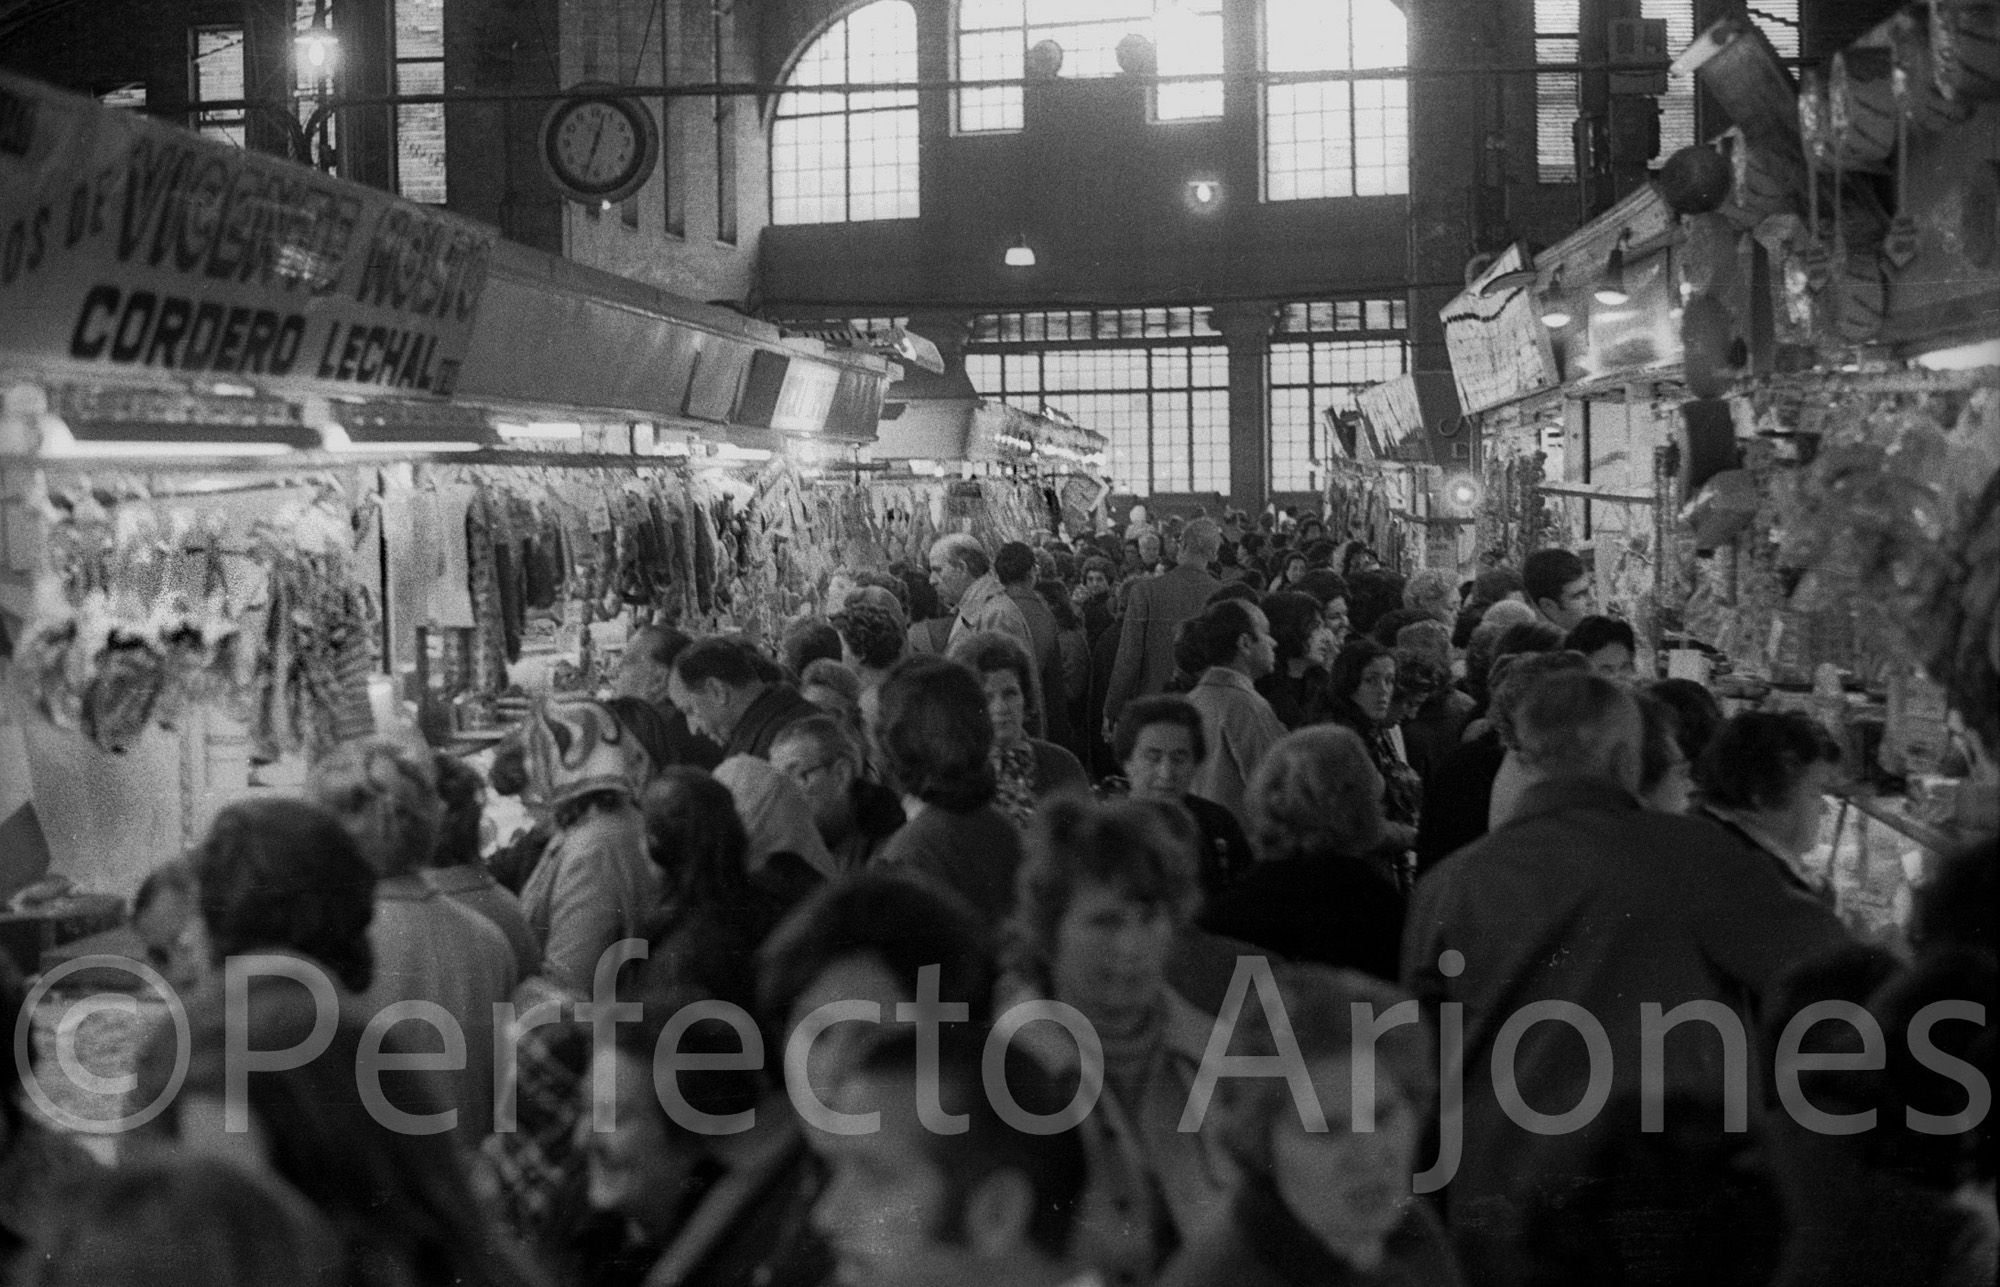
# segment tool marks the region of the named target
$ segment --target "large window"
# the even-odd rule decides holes
[[[1541,182],[1570,182],[1576,179],[1573,128],[1580,109],[1580,78],[1575,72],[1550,72],[1536,76],[1537,168]],[[1580,60],[1580,0],[1534,0],[1535,42],[1537,63],[1574,63]],[[1671,76],[1665,93],[1660,96],[1660,160],[1697,140],[1693,77]],[[1781,58],[1797,58],[1800,46],[1798,0],[1760,0],[1750,8],[1750,16],[1770,40]],[[1694,0],[1641,0],[1642,17],[1666,21],[1667,54],[1671,58],[1683,51],[1695,37]]]
[[[396,106],[397,190],[403,198],[440,205],[446,201],[446,147],[445,118],[443,104],[415,104]],[[395,89],[398,94],[440,94],[444,91],[443,0],[394,0],[395,39],[394,56]]]
[[[1264,88],[1265,194],[1269,201],[1408,193],[1408,82],[1398,78],[1272,84]],[[1263,51],[1267,71],[1304,73],[1403,67],[1407,62],[1407,29],[1403,10],[1390,0],[1265,0]]]
[[[241,26],[223,27],[204,27],[191,30],[191,76],[194,102],[199,103],[243,100],[245,96],[244,34]],[[238,108],[220,111],[202,111],[197,118],[197,130],[204,136],[224,140],[242,148],[245,143],[245,118],[242,109]]]
[[[1145,36],[1155,45],[1157,72],[1168,77],[1223,72],[1222,0],[959,0],[956,12],[956,61],[958,78],[966,80],[1018,79],[1023,76],[1027,51],[1044,41],[1054,41],[1063,51],[1059,74],[1074,77],[1107,77],[1118,73],[1117,46],[1130,35]],[[960,133],[1015,131],[1023,126],[1022,89],[1012,86],[959,90],[956,96],[956,126]],[[1160,85],[1154,97],[1154,116],[1161,120],[1212,118],[1223,114],[1223,87],[1220,79]]]
[[[771,152],[772,220],[778,224],[803,224],[917,217],[919,213],[917,92],[810,92],[814,85],[913,82],[917,79],[916,12],[906,0],[876,0],[835,23],[808,48],[794,68],[777,109]]]
[[[1204,309],[1161,308],[990,315],[977,319],[966,356],[967,374],[979,394],[1033,411],[1047,404],[1110,439],[1109,470],[1118,490],[1139,495],[1189,491],[1227,493],[1229,486],[1228,354]]]
[[[1408,370],[1407,309],[1403,299],[1367,299],[1290,304],[1281,310],[1267,360],[1271,489],[1275,492],[1319,491],[1324,481],[1323,465],[1334,454],[1324,413],[1352,410],[1356,394],[1366,386],[1404,374]]]

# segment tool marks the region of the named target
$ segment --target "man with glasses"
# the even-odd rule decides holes
[[[1571,551],[1558,548],[1539,550],[1528,556],[1522,570],[1524,593],[1540,617],[1566,633],[1595,611],[1595,597],[1590,576],[1581,559]]]
[[[788,726],[771,746],[771,765],[795,779],[812,805],[814,823],[840,871],[865,869],[886,841],[904,822],[903,809],[894,791],[864,778],[862,750],[835,719],[819,715]]]

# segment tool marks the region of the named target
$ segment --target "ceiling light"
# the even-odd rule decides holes
[[[332,73],[339,54],[339,40],[322,20],[316,19],[311,25],[296,36],[295,41],[303,65],[317,75],[326,76]]]
[[[1609,307],[1619,307],[1629,303],[1630,297],[1626,289],[1625,278],[1625,253],[1629,238],[1629,230],[1621,230],[1616,244],[1608,257],[1605,274],[1594,292],[1594,298],[1600,303]]]
[[[1016,268],[1034,267],[1037,262],[1036,254],[1024,235],[1005,251],[1004,261],[1006,266]]]
[[[499,421],[494,425],[501,438],[514,441],[533,440],[572,440],[581,438],[583,434],[583,425],[577,422],[531,422]]]
[[[1563,277],[1563,269],[1559,264],[1551,274],[1548,287],[1539,297],[1539,316],[1544,326],[1552,330],[1559,330],[1568,327],[1574,319],[1569,309]]]

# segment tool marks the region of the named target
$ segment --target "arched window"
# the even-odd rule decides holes
[[[1408,193],[1408,81],[1400,79],[1279,83],[1265,87],[1265,195],[1268,201]],[[1390,0],[1265,0],[1264,67],[1271,72],[1338,71],[1404,67],[1407,63],[1407,23],[1402,9]]]
[[[777,108],[771,151],[772,222],[776,224],[803,224],[917,217],[919,210],[917,94],[913,90],[873,92],[809,92],[815,85],[914,82],[917,78],[915,9],[905,0],[875,0],[835,23],[810,45],[793,69]]]
[[[1118,45],[1129,36],[1140,35],[1153,41],[1158,73],[1170,76],[1223,72],[1222,0],[957,0],[955,7],[955,60],[957,77],[966,80],[1018,79],[1024,75],[1027,51],[1044,41],[1054,41],[1063,51],[1059,75],[1076,78],[1110,77],[1119,73]],[[1024,125],[1023,91],[1018,85],[957,90],[955,128],[961,134],[1019,131]],[[1180,81],[1155,89],[1152,110],[1155,120],[1170,121],[1220,117],[1223,113],[1223,83],[1216,81]]]

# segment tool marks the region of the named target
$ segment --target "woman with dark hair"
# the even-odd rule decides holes
[[[850,598],[846,607],[832,617],[832,625],[839,635],[842,648],[841,660],[853,670],[865,689],[878,686],[889,670],[903,655],[908,645],[907,628],[896,614],[880,606]]]
[[[1376,568],[1347,574],[1349,612],[1353,633],[1370,635],[1381,618],[1402,608],[1404,577],[1385,570]]]
[[[1209,755],[1197,773],[1193,790],[1241,817],[1244,788],[1265,753],[1284,735],[1285,728],[1254,684],[1275,669],[1275,645],[1264,611],[1249,603],[1227,600],[1210,604],[1201,615],[1184,624],[1176,644],[1177,656],[1184,654],[1199,678],[1187,698],[1201,714]]]
[[[656,939],[673,926],[705,920],[724,921],[740,929],[740,937],[752,944],[760,942],[787,910],[789,886],[765,887],[750,870],[750,840],[730,788],[701,770],[678,767],[661,774],[640,802],[649,856],[661,873],[662,896],[647,924],[647,938]]]
[[[1021,880],[1021,901],[1010,935],[1011,973],[1001,992],[1007,1001],[1046,999],[1077,1009],[1096,1032],[1103,1052],[1103,1093],[1082,1125],[1091,1152],[1091,1182],[1080,1213],[1076,1256],[1111,1280],[1149,1279],[1172,1247],[1187,1240],[1224,1198],[1236,1176],[1215,1141],[1215,1113],[1196,1132],[1176,1129],[1203,1059],[1212,1022],[1170,987],[1167,966],[1178,935],[1190,925],[1199,896],[1186,813],[1134,800],[1103,804],[1061,797],[1048,803],[1039,818]],[[1025,1030],[1019,1038],[1059,1072],[1075,1075],[1079,1057],[1076,1043],[1042,1023]]]
[[[1831,791],[1840,783],[1840,748],[1817,722],[1798,712],[1747,711],[1726,722],[1693,766],[1700,810],[1724,826],[1743,845],[1746,855],[1774,863],[1791,885],[1831,905],[1835,896],[1829,881],[1805,867],[1803,858],[1817,846]]]
[[[1161,695],[1134,699],[1121,711],[1114,734],[1114,749],[1131,799],[1182,806],[1193,816],[1199,833],[1197,852],[1199,878],[1209,899],[1219,897],[1251,864],[1251,851],[1240,824],[1229,810],[1190,791],[1191,785],[1208,752],[1200,711],[1183,697]]]
[[[1392,870],[1378,859],[1384,837],[1381,803],[1381,779],[1361,739],[1345,727],[1321,726],[1293,732],[1275,746],[1252,781],[1247,803],[1257,862],[1203,919],[1208,931],[1248,942],[1292,959],[1357,969],[1384,980],[1397,978],[1404,903]]]
[[[1065,748],[1028,734],[1029,712],[1037,706],[1035,678],[1029,657],[1013,639],[994,631],[968,635],[952,647],[949,658],[971,668],[981,681],[994,734],[992,757],[997,781],[996,805],[1019,826],[1026,828],[1038,803],[1053,791],[1088,791],[1089,779],[1080,762]]]
[[[1704,685],[1688,679],[1671,678],[1656,681],[1646,686],[1644,691],[1673,709],[1677,717],[1675,733],[1681,753],[1690,766],[1698,760],[1725,720],[1717,699]]]
[[[1322,630],[1320,603],[1305,594],[1282,591],[1266,596],[1261,605],[1268,621],[1274,644],[1275,666],[1271,672],[1255,682],[1256,691],[1264,697],[1281,723],[1290,731],[1324,720],[1330,713],[1329,675],[1326,669],[1309,656],[1315,634]]]
[[[535,1281],[511,1253],[477,1201],[449,1132],[439,1133],[440,1114],[449,1107],[425,1071],[393,1061],[404,1049],[394,1036],[367,1033],[366,1016],[342,1010],[327,1030],[319,1003],[292,979],[259,975],[249,981],[247,1008],[225,1000],[219,989],[196,998],[188,1008],[191,1057],[171,1108],[161,1119],[183,1151],[221,1156],[274,1174],[297,1190],[330,1222],[347,1248],[352,1287],[514,1287]],[[178,1043],[172,1025],[159,1029],[141,1058],[140,1087],[148,1094],[166,1086]],[[238,1041],[255,1051],[318,1051],[301,1062],[242,1061],[231,1052]],[[358,1069],[370,1069],[367,1093],[356,1093]]]
[[[328,971],[339,988],[356,995],[367,990],[375,978],[375,958],[368,931],[375,912],[376,873],[334,814],[305,800],[277,797],[242,800],[221,809],[187,859],[195,877],[202,921],[214,963],[219,966],[233,955],[276,952],[304,957]]]
[[[1299,583],[1313,566],[1302,551],[1294,550],[1285,554],[1280,562],[1278,572],[1268,585],[1268,592],[1273,593],[1297,589]]]
[[[905,866],[940,879],[987,916],[1001,917],[1011,910],[1021,853],[1020,831],[994,804],[998,781],[991,761],[995,739],[986,690],[980,677],[962,664],[939,657],[912,656],[897,664],[881,687],[870,735],[874,761],[903,797],[907,822],[884,846],[877,861],[886,866]]]
[[[1242,1094],[1223,1107],[1222,1141],[1243,1176],[1225,1213],[1195,1236],[1157,1281],[1160,1287],[1291,1287],[1296,1284],[1402,1284],[1408,1287],[1456,1287],[1461,1280],[1446,1235],[1427,1203],[1414,1198],[1412,1182],[1433,1082],[1432,1040],[1426,1026],[1408,1023],[1366,1031],[1408,998],[1387,984],[1349,972],[1302,966],[1280,976],[1280,995],[1326,1129],[1313,1131],[1301,1118],[1293,1088],[1278,1078],[1251,1079]],[[1357,1121],[1356,1107],[1366,1107],[1366,1128]],[[1362,1049],[1371,1053],[1365,1065],[1356,1059]]]
[[[422,875],[431,887],[494,924],[511,946],[520,978],[532,973],[541,959],[542,944],[529,926],[517,897],[498,883],[480,858],[480,836],[485,786],[476,770],[457,757],[440,752],[433,755],[439,792],[444,809],[432,864]]]
[[[1353,731],[1361,739],[1383,781],[1384,843],[1397,853],[1414,845],[1423,796],[1423,784],[1409,764],[1395,719],[1397,664],[1395,654],[1367,637],[1353,639],[1336,655],[1331,674],[1333,704],[1332,721]]]

